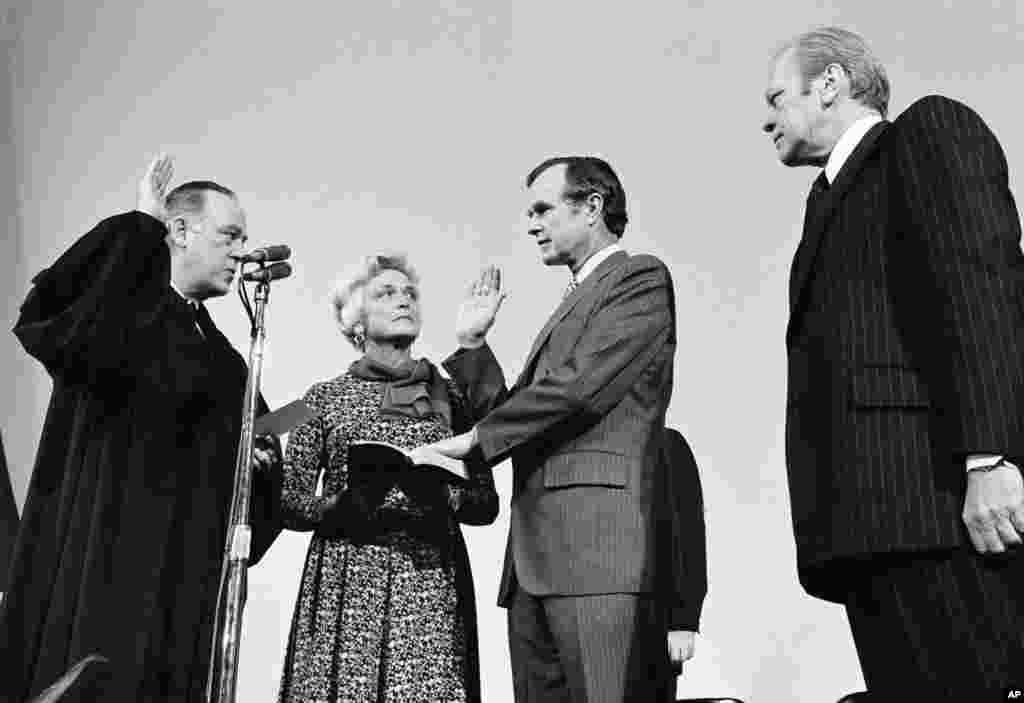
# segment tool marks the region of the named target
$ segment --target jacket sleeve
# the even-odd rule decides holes
[[[970,453],[1005,454],[1024,458],[1024,366],[1022,362],[1022,284],[1024,269],[1020,248],[1021,229],[1014,200],[1009,190],[1006,160],[998,141],[979,116],[962,104],[932,95],[915,103],[896,121],[901,130],[893,180],[899,187],[907,227],[896,247],[904,247],[904,268],[895,273],[922,303],[907,324],[919,325],[920,336],[928,341],[919,354],[937,394],[958,459]]]
[[[253,488],[249,518],[253,533],[253,541],[250,565],[256,564],[269,548],[282,529],[280,508],[282,484],[282,462],[278,461],[263,471],[255,470],[253,478]],[[273,448],[277,456],[281,456],[281,443],[278,437],[274,436],[262,441],[268,442]],[[261,393],[257,401],[257,417],[270,411]]]
[[[578,342],[570,348],[550,351],[558,356],[547,372],[524,387],[519,388],[477,424],[477,435],[484,458],[490,463],[500,460],[525,443],[541,440],[546,433],[562,423],[577,418],[596,420],[603,416],[627,394],[651,363],[674,338],[671,281],[667,269],[654,257],[638,256],[631,258],[587,324]]]
[[[475,349],[461,348],[448,357],[442,364],[454,381],[461,397],[464,414],[470,425],[485,417],[492,409],[504,401],[509,392],[503,372],[489,345],[485,344]],[[456,427],[456,432],[462,431]]]
[[[460,523],[472,525],[486,525],[494,522],[499,512],[499,501],[494,482],[492,469],[486,465],[469,459],[467,463],[470,476],[469,481],[461,484],[445,484],[443,487],[446,492],[447,503],[455,518]],[[455,383],[450,382],[449,388],[453,411],[453,430],[458,433],[468,430],[472,425],[473,418],[469,415],[465,398]]]
[[[14,332],[28,353],[40,360],[52,375],[77,375],[95,382],[106,376],[128,377],[139,368],[133,356],[139,331],[154,319],[170,279],[170,258],[164,239],[166,231],[162,223],[149,215],[135,211],[105,219],[67,250],[53,265],[38,274],[22,307]]]

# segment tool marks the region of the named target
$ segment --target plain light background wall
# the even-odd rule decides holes
[[[0,208],[5,239],[0,265],[1,323],[10,330],[31,277],[102,217],[133,208],[136,182],[151,155],[164,148],[177,156],[176,181],[212,177],[240,192],[254,244],[290,243],[297,272],[272,290],[263,390],[273,407],[289,402],[314,382],[340,373],[355,356],[331,324],[325,297],[331,280],[353,258],[384,248],[406,250],[422,275],[426,325],[416,353],[440,361],[453,349],[454,311],[462,291],[481,263],[501,263],[510,293],[490,340],[508,375],[514,374],[564,286],[565,271],[543,268],[524,226],[522,177],[540,160],[552,154],[591,153],[608,158],[625,183],[631,220],[623,246],[663,257],[676,278],[680,340],[669,422],[687,434],[701,466],[707,509],[710,585],[696,654],[678,688],[681,695],[734,695],[750,701],[830,701],[863,685],[842,609],[805,597],[796,580],[783,455],[786,295],[789,262],[798,241],[811,170],[784,170],[760,128],[770,55],[779,41],[813,25],[837,23],[863,33],[889,67],[895,115],[917,98],[935,91],[963,100],[980,112],[1004,144],[1015,182],[1024,158],[1018,98],[1023,79],[1021,7],[1015,2],[681,2],[581,3],[413,0],[283,3],[111,0],[0,5],[0,46],[10,57],[1,76]],[[273,701],[308,535],[286,533],[251,573],[238,700]],[[493,604],[507,528],[510,469],[496,470],[503,511],[495,526],[467,529],[479,606],[484,701],[512,701],[504,613]],[[0,338],[2,428],[16,495],[23,502],[51,383],[6,331]],[[244,354],[249,347],[243,313],[235,296],[211,303],[215,319]]]
[[[19,227],[16,152],[14,145],[12,96],[12,71],[6,69],[12,65],[16,52],[18,30],[16,13],[8,3],[0,2],[0,64],[6,68],[0,74],[0,227],[3,234],[3,248],[0,257],[0,297],[5,303],[0,313],[0,323],[4,328],[0,335],[0,387],[7,390],[0,393],[0,429],[7,458],[11,458],[12,444],[23,445],[29,452],[28,442],[17,442],[12,435],[18,422],[28,421],[32,413],[28,408],[20,409],[16,398],[23,396],[28,388],[17,381],[21,376],[30,372],[30,365],[25,363],[12,335],[6,333],[14,319],[14,311],[23,289],[22,243]],[[15,474],[13,481],[16,497],[21,495],[20,484],[25,482],[25,477],[11,467]],[[18,445],[19,456],[24,449]]]

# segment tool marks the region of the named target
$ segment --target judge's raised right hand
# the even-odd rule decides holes
[[[154,217],[162,222],[166,220],[167,213],[165,204],[167,188],[173,174],[173,157],[165,153],[160,153],[149,165],[138,185],[137,205],[136,209]]]
[[[461,348],[476,348],[483,345],[487,333],[494,322],[498,311],[507,294],[502,290],[501,271],[499,267],[489,265],[482,270],[478,278],[470,285],[462,302],[459,306],[456,325],[456,337]]]

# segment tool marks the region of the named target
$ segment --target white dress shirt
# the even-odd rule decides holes
[[[830,185],[834,183],[836,177],[843,166],[863,138],[871,128],[883,119],[880,114],[874,113],[861,118],[848,127],[837,142],[829,156],[824,169],[825,175]]]
[[[613,254],[623,250],[619,244],[613,243],[593,254],[584,262],[579,271],[572,275],[572,280],[577,286],[594,270],[606,259]]]

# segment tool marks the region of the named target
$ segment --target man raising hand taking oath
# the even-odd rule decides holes
[[[625,193],[609,164],[594,157],[556,157],[543,162],[529,174],[528,232],[538,245],[544,265],[569,267],[571,278],[566,294],[535,340],[519,378],[510,389],[485,338],[504,297],[499,271],[488,268],[470,290],[458,323],[459,350],[444,363],[481,420],[471,431],[432,446],[453,458],[478,452],[490,465],[511,457],[514,471],[511,525],[498,604],[508,608],[510,648],[517,701],[593,701],[672,700],[675,688],[669,654],[679,661],[691,654],[695,615],[660,585],[668,567],[655,558],[660,548],[662,447],[676,341],[672,281],[664,264],[650,255],[629,255],[617,245],[627,223]]]
[[[37,694],[85,656],[99,654],[108,663],[90,668],[63,701],[203,700],[247,373],[245,362],[208,316],[202,301],[229,292],[246,239],[246,220],[235,193],[211,181],[193,181],[166,193],[174,169],[170,157],[160,156],[151,163],[139,185],[137,209],[102,221],[34,279],[14,331],[25,349],[42,363],[53,379],[53,389],[10,569],[9,590],[0,609],[0,700],[24,701]],[[258,451],[250,518],[253,528],[252,563],[261,556],[279,531],[275,507],[279,486],[278,471],[267,469],[279,452]]]

